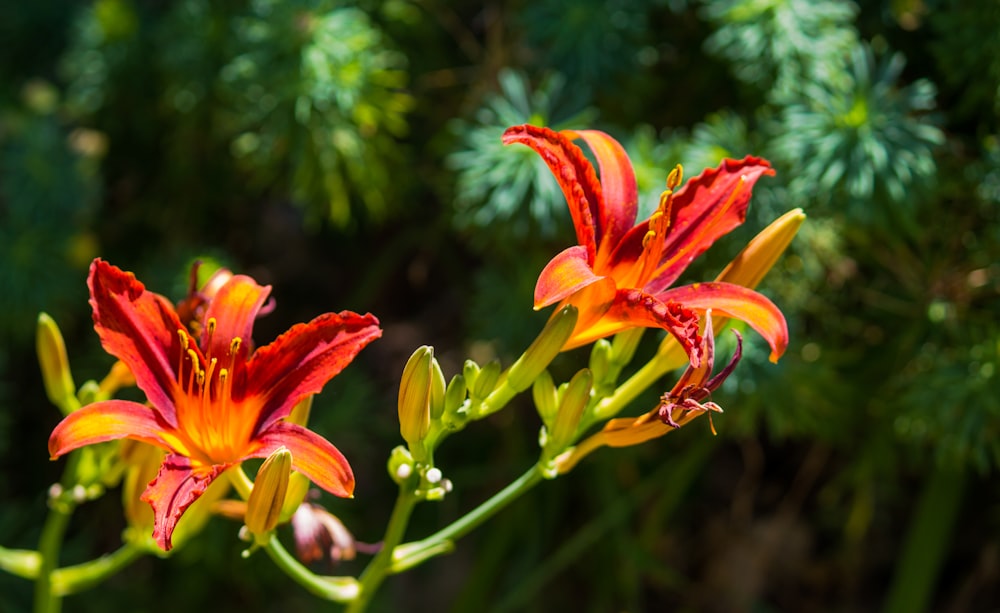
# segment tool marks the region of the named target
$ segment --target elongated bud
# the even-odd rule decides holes
[[[582,369],[571,379],[563,395],[553,427],[549,441],[549,448],[553,457],[571,444],[584,410],[590,398],[590,394],[593,382],[593,377],[589,369]]]
[[[291,473],[292,453],[283,446],[273,452],[264,462],[258,471],[253,487],[247,501],[247,510],[245,520],[246,527],[260,544],[266,544],[270,532],[277,526],[286,497]]]
[[[429,409],[430,418],[433,420],[439,420],[444,412],[445,406],[446,383],[443,372],[437,360],[432,358],[431,363]]]
[[[806,217],[802,209],[796,208],[781,216],[751,240],[748,244],[717,277],[716,281],[729,282],[749,288],[755,288],[789,245]]]
[[[311,483],[308,477],[297,471],[291,471],[288,484],[285,500],[282,506],[279,523],[287,522],[294,514],[305,498],[308,493]]]
[[[444,405],[446,413],[453,414],[459,410],[465,401],[467,393],[467,385],[464,375],[458,374],[451,379],[446,388]]]
[[[306,396],[294,405],[290,414],[284,419],[288,422],[302,426],[306,426],[310,415],[313,402],[313,395]]]
[[[481,367],[475,377],[475,382],[471,391],[472,398],[479,400],[486,398],[495,389],[500,378],[501,370],[501,366],[498,360],[493,360],[482,367]]]
[[[565,344],[571,335],[576,324],[578,312],[575,306],[567,305],[554,314],[550,319],[540,334],[524,353],[509,369],[507,377],[507,384],[518,393],[531,386],[534,381],[549,365]]]
[[[481,369],[477,363],[471,359],[467,359],[464,363],[463,368],[463,376],[466,382],[468,391],[471,392],[475,385],[479,373]]]
[[[80,407],[76,394],[76,389],[69,366],[64,340],[58,327],[54,320],[45,313],[41,313],[38,318],[36,333],[36,347],[46,392],[50,401],[57,406],[65,416]]]
[[[594,380],[600,383],[604,382],[611,370],[612,346],[611,342],[606,339],[600,339],[593,344],[589,360],[589,368],[594,376]]]
[[[558,393],[556,387],[552,378],[548,371],[543,371],[535,380],[532,387],[532,396],[537,410],[541,418],[547,429],[551,430],[558,410]]]
[[[107,399],[112,397],[120,388],[135,386],[135,378],[132,372],[125,364],[119,360],[114,363],[106,376],[98,385],[97,396],[101,399]]]
[[[433,349],[428,346],[421,346],[411,356],[405,366],[401,377],[398,400],[398,409],[401,435],[413,450],[427,434],[430,424],[430,412],[429,408],[433,353]]]

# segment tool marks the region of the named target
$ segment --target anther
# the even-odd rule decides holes
[[[683,169],[681,165],[677,164],[668,175],[667,182],[667,190],[670,191],[676,188],[682,182],[683,176]]]
[[[234,356],[240,348],[242,342],[240,337],[234,337],[231,342],[230,347],[230,351],[229,349],[230,356]]]

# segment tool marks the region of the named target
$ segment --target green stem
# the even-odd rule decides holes
[[[68,457],[60,484],[62,491],[61,495],[49,497],[49,510],[41,532],[38,551],[40,556],[40,563],[35,585],[34,609],[36,613],[58,613],[61,609],[61,596],[53,591],[53,575],[57,567],[64,535],[70,518],[78,503],[68,493],[73,486],[80,454],[74,451]]]
[[[419,499],[413,492],[402,485],[387,526],[380,551],[373,559],[360,577],[360,592],[347,609],[348,613],[359,613],[365,610],[374,594],[389,572],[394,550],[402,540],[411,515]]]
[[[430,557],[449,550],[452,543],[480,525],[543,480],[542,468],[536,464],[515,481],[455,522],[438,532],[424,539],[402,545],[396,549],[393,570],[397,572],[418,564]]]
[[[54,571],[51,576],[52,590],[59,597],[89,589],[119,571],[146,552],[142,547],[129,543],[112,553],[82,564],[61,568]]]
[[[276,536],[272,535],[264,549],[272,560],[281,570],[311,593],[326,600],[343,603],[349,602],[355,599],[359,592],[358,582],[352,577],[343,577],[321,576],[315,574],[296,560],[284,547]]]

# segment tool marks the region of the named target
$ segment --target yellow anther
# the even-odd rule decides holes
[[[240,347],[242,342],[240,337],[234,337],[231,342],[229,352],[231,356],[236,354]]]
[[[182,329],[178,329],[178,333],[180,340],[182,351],[188,350],[190,338],[186,331]]]
[[[644,249],[647,248],[649,243],[655,238],[656,234],[655,230],[649,230],[644,236],[642,240],[642,245]]]
[[[217,320],[213,317],[208,319],[207,324],[207,332],[210,337],[213,335],[217,326]]]
[[[680,185],[683,179],[683,167],[678,163],[672,171],[668,174],[667,183],[667,190],[670,191],[674,189],[679,185]]]

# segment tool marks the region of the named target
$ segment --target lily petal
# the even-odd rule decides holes
[[[717,169],[709,169],[690,181],[674,195],[670,230],[663,247],[665,259],[661,263],[657,273],[647,286],[648,291],[655,292],[672,284],[695,258],[711,246],[716,240],[744,222],[754,184],[764,174],[775,175],[767,160],[747,155],[743,160],[737,161],[726,159]]]
[[[177,378],[177,357],[181,351],[178,330],[184,329],[171,304],[163,297],[148,291],[132,274],[99,259],[91,264],[89,283],[95,328],[106,351],[126,364],[136,378],[136,384],[146,395],[150,402],[170,425],[176,426],[173,396]]]
[[[545,267],[541,273],[536,284],[534,295],[534,308],[537,310],[555,303],[603,278],[595,275],[587,259],[585,247],[575,246],[565,250],[553,258]]]
[[[261,432],[280,419],[286,417],[297,402],[307,395],[318,393],[327,382],[349,364],[364,347],[382,335],[377,318],[371,314],[361,315],[348,311],[338,314],[326,313],[305,324],[297,324],[268,345],[257,349],[247,363],[245,396],[259,398],[260,411],[254,432]]]
[[[717,239],[744,222],[753,186],[761,175],[774,173],[767,161],[759,158],[748,156],[740,161],[725,159],[718,168],[705,170],[702,174],[692,179],[674,194],[670,210],[670,221],[662,250],[663,256],[656,271],[644,287],[647,292],[655,293],[670,286],[695,258],[711,246]],[[615,269],[628,266],[639,259],[643,249],[643,240],[649,225],[641,222],[629,231],[611,257],[610,266]]]
[[[666,301],[671,300],[679,302],[690,308],[702,311],[711,309],[714,315],[723,315],[741,320],[747,323],[765,338],[771,347],[770,361],[776,362],[786,349],[788,342],[788,333],[786,320],[776,305],[763,295],[751,289],[728,283],[711,282],[693,284],[670,289],[657,294],[657,298]]]
[[[292,454],[292,468],[305,475],[318,486],[339,497],[352,497],[355,484],[352,470],[346,459],[339,450],[323,437],[303,427],[283,421],[275,423],[255,439],[261,446],[248,457],[266,457],[281,446],[285,446]]]
[[[231,341],[235,338],[241,339],[237,359],[243,359],[250,349],[253,325],[258,313],[269,295],[271,287],[258,285],[252,278],[244,275],[234,275],[225,282],[210,301],[205,313],[203,325],[204,330],[201,344],[206,356],[220,357],[229,355]],[[215,321],[214,330],[210,330],[207,324],[211,320]]]
[[[231,464],[215,465],[195,468],[187,457],[175,454],[168,454],[165,458],[155,479],[149,483],[141,497],[142,501],[148,502],[153,507],[154,517],[153,538],[164,551],[169,551],[172,547],[172,534],[184,511],[203,494],[208,487]]]
[[[578,136],[583,139],[596,157],[600,171],[600,182],[603,194],[603,207],[597,212],[600,232],[596,237],[599,250],[605,245],[613,248],[635,223],[638,207],[638,194],[634,169],[624,148],[614,139],[604,132],[592,130],[564,131],[571,138]]]
[[[169,448],[163,437],[166,425],[159,414],[148,406],[136,402],[121,400],[108,400],[87,405],[71,413],[60,422],[51,433],[48,445],[50,455],[53,459],[82,446],[124,438],[143,441],[162,448]]]
[[[586,337],[582,336],[571,339],[575,347],[628,328],[641,326],[665,329],[676,338],[690,358],[691,365],[697,367],[702,363],[702,340],[699,331],[698,315],[686,304],[672,300],[663,300],[640,291],[632,289],[617,290],[613,303],[604,315],[601,324],[588,326]]]
[[[519,143],[524,144],[535,150],[549,167],[565,195],[577,235],[577,244],[586,248],[589,262],[593,263],[597,253],[597,246],[603,230],[598,226],[604,204],[601,185],[592,166],[579,148],[564,135],[547,128],[527,125],[509,127],[501,137],[504,144]]]

